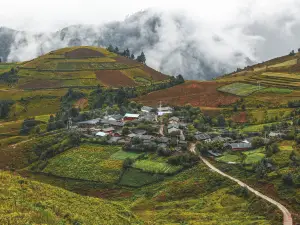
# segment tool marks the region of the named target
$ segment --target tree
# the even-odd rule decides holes
[[[130,57],[133,61],[135,58],[134,54],[132,53]]]
[[[133,164],[134,160],[130,158],[126,158],[123,162],[123,168],[128,168]]]
[[[198,143],[196,147],[197,149],[201,154],[206,153],[207,153],[207,152],[209,149],[207,144],[205,143],[199,143],[199,145]]]
[[[112,45],[110,44],[107,48],[108,51],[110,52],[114,52],[114,49]]]
[[[128,127],[124,127],[122,130],[122,135],[125,136],[123,135],[128,135],[130,132]]]
[[[293,49],[289,54],[289,56],[294,56],[295,55],[295,51]]]
[[[264,139],[260,137],[255,137],[254,139],[253,137],[252,143],[251,143],[253,148],[258,148],[264,145]]]
[[[238,110],[238,106],[236,105],[234,105],[233,110],[235,112],[239,111]]]
[[[300,48],[298,48],[298,52],[300,52]]]
[[[146,58],[144,52],[141,52],[141,56],[140,54],[137,58],[137,61],[144,64],[146,63]]]
[[[257,166],[255,170],[257,178],[263,178],[267,176],[267,168],[263,160],[257,165]]]
[[[176,78],[178,83],[181,84],[179,83],[184,83],[185,81],[182,75],[180,73]]]
[[[125,51],[125,56],[129,58],[130,56],[130,50],[127,48]]]
[[[115,47],[114,53],[119,54],[119,50],[118,47]]]
[[[289,173],[287,174],[282,177],[283,183],[289,186],[292,186],[294,184],[292,175],[293,174]]]
[[[225,119],[223,115],[219,115],[217,118],[217,120],[218,126],[223,127],[227,124],[226,123]]]

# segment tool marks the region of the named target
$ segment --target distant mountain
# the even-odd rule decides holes
[[[240,27],[238,25],[215,30],[206,24],[190,20],[186,15],[175,13],[170,13],[147,10],[148,11],[139,12],[128,17],[123,21],[112,22],[100,25],[78,25],[70,26],[58,31],[49,33],[32,33],[24,31],[18,31],[5,28],[0,28],[0,57],[5,61],[22,61],[32,59],[53,50],[70,46],[78,46],[82,45],[104,47],[110,44],[117,46],[121,49],[129,48],[135,55],[140,54],[141,49],[145,52],[148,65],[164,73],[172,75],[182,74],[185,78],[194,79],[202,79],[207,80],[232,71],[239,67],[250,65],[260,60],[256,53],[268,57],[267,50],[262,47],[262,43],[269,42],[260,37],[261,30],[264,30],[262,25],[252,26]],[[276,54],[276,49],[272,48],[272,56]],[[268,29],[272,34],[277,30]],[[285,51],[278,47],[281,51]]]

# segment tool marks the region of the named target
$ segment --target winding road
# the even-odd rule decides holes
[[[250,191],[256,195],[264,199],[277,207],[282,211],[283,215],[283,225],[293,225],[293,221],[291,215],[291,214],[283,205],[267,196],[266,196],[252,188],[246,184],[239,180],[221,171],[215,167],[204,158],[203,157],[199,155],[199,158],[212,170],[218,173],[223,176],[228,178],[234,181],[238,184],[243,187],[245,187]],[[197,154],[195,150],[196,144],[192,143],[190,147],[190,151],[195,154]]]

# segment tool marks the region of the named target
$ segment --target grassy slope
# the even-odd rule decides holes
[[[121,174],[122,170],[123,161],[121,160],[110,159],[110,156],[121,149],[119,147],[107,146],[106,147],[93,145],[84,145],[70,150],[69,150],[49,160],[49,162],[43,172],[51,174],[58,176],[79,179],[87,180],[96,181],[107,183],[112,183],[117,182]]]
[[[54,114],[59,110],[61,97],[65,95],[69,87],[76,89],[88,95],[93,87],[99,85],[112,87],[125,86],[131,86],[148,85],[152,83],[165,81],[169,79],[169,77],[135,61],[112,53],[102,48],[84,46],[82,47],[73,47],[56,50],[32,60],[20,63],[0,63],[0,100],[14,100],[15,102],[11,107],[10,113],[7,120],[20,120],[30,117]],[[17,68],[17,72],[18,82],[9,87],[7,83],[1,81],[2,74],[11,70],[13,68]],[[0,120],[0,130],[5,129],[1,134],[11,132],[11,128],[9,124],[4,124]],[[86,50],[91,52],[86,54]],[[72,58],[68,54],[73,54]],[[12,133],[13,136],[18,133]],[[45,105],[48,107],[40,107]]]
[[[137,222],[134,216],[124,207],[122,205],[95,198],[82,196],[57,187],[22,178],[11,174],[7,172],[0,172],[0,196],[1,200],[0,217],[0,224],[12,224],[16,225],[31,224],[51,224],[55,225],[60,224],[133,224]]]
[[[290,155],[293,150],[299,155],[299,148],[294,141],[281,141],[279,144],[280,151],[271,156],[272,163],[277,167],[277,171],[269,172],[264,179],[260,179],[256,177],[256,172],[252,169],[252,165],[260,161],[264,157],[266,157],[265,148],[260,148],[253,151],[249,151],[241,153],[236,153],[234,156],[240,160],[244,159],[244,165],[230,165],[220,162],[216,162],[218,168],[240,179],[245,181],[251,185],[264,193],[269,196],[273,197],[284,204],[284,205],[290,209],[293,214],[294,221],[299,223],[300,218],[298,213],[300,209],[299,205],[300,197],[300,188],[296,185],[292,186],[288,186],[283,183],[282,178],[285,175],[289,173],[293,174],[297,174],[297,168],[293,167],[291,162]],[[298,171],[299,174],[299,168]]]

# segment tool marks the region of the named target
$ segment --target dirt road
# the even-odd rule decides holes
[[[264,199],[277,207],[282,211],[283,215],[283,225],[293,225],[293,221],[291,215],[291,214],[283,205],[267,196],[257,191],[241,181],[221,171],[215,167],[204,158],[203,157],[199,155],[200,159],[212,170],[220,174],[221,175],[226,177],[234,181],[240,185],[240,186],[245,187],[250,191],[256,195]],[[197,154],[195,150],[196,144],[191,144],[190,149],[191,152],[195,154]]]

